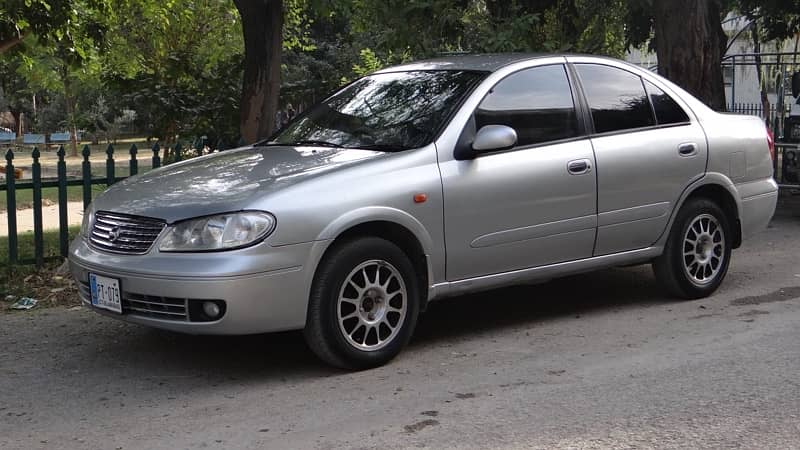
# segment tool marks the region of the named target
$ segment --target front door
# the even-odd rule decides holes
[[[475,159],[461,161],[450,159],[440,163],[443,183],[447,264],[447,280],[452,281],[590,257],[594,246],[596,227],[596,177],[594,151],[580,124],[567,72],[563,63],[520,70],[499,81],[481,102],[465,132],[473,132],[486,125],[498,124],[513,127],[518,135],[517,145],[511,150],[478,155]]]

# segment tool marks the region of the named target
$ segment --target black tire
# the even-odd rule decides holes
[[[321,261],[314,278],[311,291],[304,334],[309,347],[320,359],[336,367],[351,370],[360,370],[381,366],[395,357],[408,343],[415,327],[420,305],[419,281],[414,267],[406,254],[392,242],[376,237],[366,237],[344,242],[331,249]],[[400,276],[404,284],[406,294],[400,296],[405,304],[405,315],[401,323],[397,321],[397,331],[390,331],[385,342],[382,347],[368,351],[357,347],[358,342],[352,343],[353,337],[348,337],[339,322],[340,307],[339,297],[354,270],[372,261],[388,262],[387,270],[394,269],[395,277]],[[380,340],[381,327],[380,323],[372,336],[371,329],[365,329],[364,344],[372,337]],[[385,304],[399,301],[388,294]],[[386,318],[391,314],[402,314],[386,311]],[[363,314],[361,309],[350,314]]]
[[[728,217],[717,203],[705,198],[695,198],[687,201],[679,211],[671,230],[663,254],[653,262],[653,269],[659,284],[672,295],[684,299],[697,299],[709,296],[717,289],[724,279],[730,262],[733,236]],[[713,247],[710,254],[714,255],[708,259],[707,268],[702,270],[695,263],[700,256],[684,255],[684,251],[691,252],[700,247],[685,242],[686,238],[701,237],[697,230],[702,228],[703,224],[698,224],[698,220],[710,217],[714,218],[722,234],[723,240],[718,248],[714,242],[717,234],[713,233],[715,237],[706,245]],[[719,261],[716,269],[712,266],[715,256]],[[689,234],[689,227],[695,225],[694,234]],[[710,228],[716,225],[712,221],[705,221]],[[703,278],[702,282],[697,278]]]

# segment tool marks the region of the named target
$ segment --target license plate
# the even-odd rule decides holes
[[[113,278],[105,277],[90,273],[89,278],[91,293],[91,302],[93,306],[100,308],[109,310],[120,314],[122,313],[121,298],[121,293],[119,280]]]

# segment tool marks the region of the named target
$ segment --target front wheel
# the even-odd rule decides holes
[[[673,295],[686,299],[695,299],[709,296],[716,290],[725,277],[730,260],[732,239],[731,228],[726,215],[716,203],[707,199],[700,198],[689,200],[679,211],[671,230],[663,254],[653,262],[653,266],[656,277],[660,284]]]
[[[331,250],[320,264],[312,286],[306,325],[304,332],[307,342],[314,353],[329,364],[346,369],[364,369],[384,364],[396,356],[409,341],[415,325],[419,308],[419,287],[414,267],[403,251],[391,242],[375,237],[368,237],[340,244]]]

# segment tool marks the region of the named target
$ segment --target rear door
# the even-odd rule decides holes
[[[595,63],[579,63],[574,65],[589,107],[593,126],[592,142],[597,162],[598,204],[598,231],[594,256],[603,255],[648,247],[656,241],[665,229],[672,211],[684,190],[695,180],[703,175],[707,160],[707,142],[702,128],[692,116],[661,88],[624,68]]]

